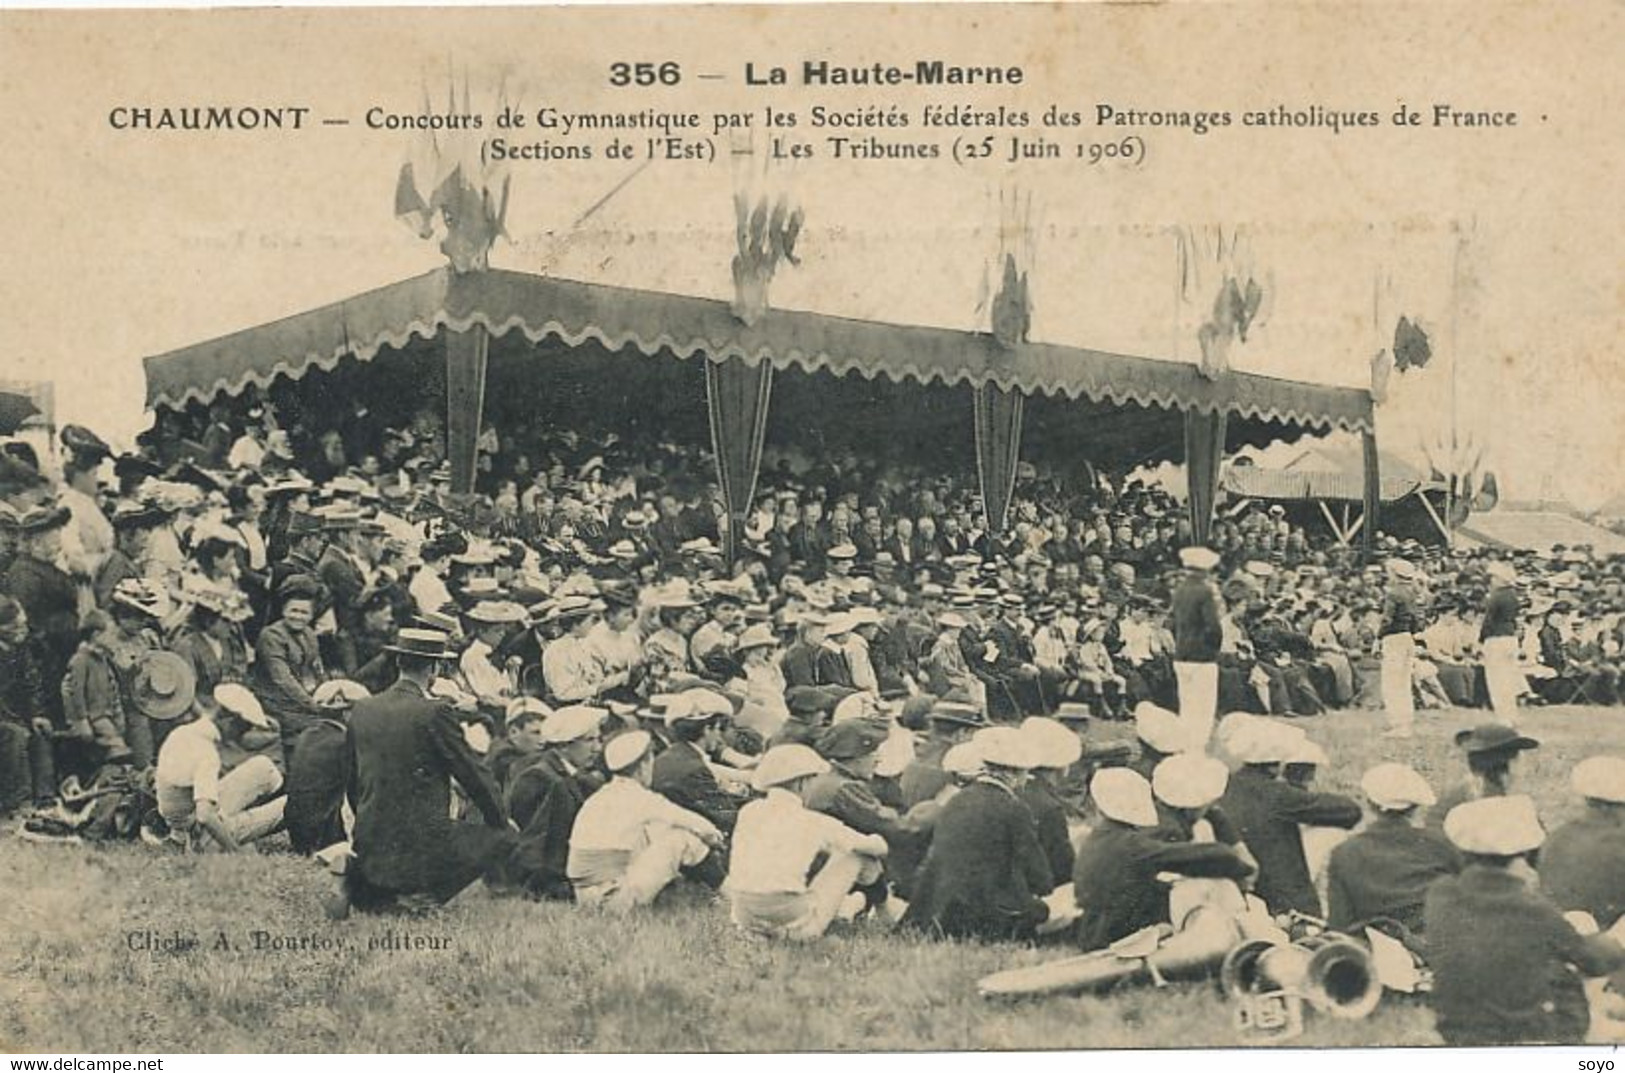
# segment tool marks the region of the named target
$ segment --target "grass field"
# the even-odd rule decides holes
[[[431,918],[325,920],[317,903],[329,880],[314,864],[280,853],[162,857],[136,846],[90,849],[31,845],[8,839],[0,853],[6,927],[0,939],[0,1049],[34,1051],[752,1051],[1229,1046],[1238,1042],[1215,988],[1198,985],[996,1006],[978,998],[974,982],[989,971],[1057,956],[1059,952],[920,941],[861,925],[807,947],[780,946],[736,935],[720,907],[691,896],[617,923],[573,907],[498,899],[475,887]],[[1382,740],[1377,713],[1351,712],[1302,722],[1335,758],[1322,783],[1349,790],[1370,763],[1407,759],[1439,786],[1459,775],[1449,733],[1472,721],[1472,713],[1422,713],[1414,741]],[[1566,777],[1575,761],[1601,751],[1625,756],[1625,711],[1575,708],[1530,710],[1523,728],[1544,742],[1521,768],[1525,789],[1535,796],[1550,827],[1575,812]],[[1310,1019],[1299,1046],[1437,1044],[1427,1008],[1389,997],[1367,1022]],[[194,938],[197,948],[154,952],[139,949],[146,933]],[[285,949],[255,948],[255,931],[284,940]],[[393,949],[404,933],[440,949]]]

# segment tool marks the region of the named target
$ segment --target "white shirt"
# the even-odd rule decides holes
[[[747,664],[745,671],[745,702],[734,720],[736,724],[759,734],[765,739],[771,739],[790,718],[785,698],[786,683],[781,669],[775,663]]]
[[[1051,627],[1042,627],[1034,634],[1033,639],[1036,666],[1048,669],[1060,669],[1064,667],[1068,656],[1068,644],[1058,629]]]
[[[83,577],[91,577],[114,548],[114,529],[93,497],[65,484],[60,491],[60,503],[69,509],[72,522],[63,530],[62,555],[71,572]]]
[[[1131,663],[1137,664],[1149,661],[1152,657],[1153,632],[1148,623],[1137,623],[1131,620],[1124,620],[1119,628],[1123,645],[1122,656]]]
[[[228,455],[227,464],[232,469],[256,469],[263,464],[265,456],[265,448],[251,436],[244,434],[233,443]]]
[[[605,674],[588,639],[566,635],[548,643],[542,653],[541,665],[548,692],[561,701],[574,702],[587,700],[597,695],[604,682]]]
[[[652,826],[676,827],[708,839],[720,838],[718,830],[706,818],[679,806],[625,775],[614,775],[609,782],[586,799],[576,817],[570,837],[571,859],[566,871],[572,875],[580,874],[574,859],[579,851],[637,851],[647,843],[645,828]]]
[[[190,789],[194,802],[218,802],[221,759],[218,747],[220,736],[217,726],[206,718],[176,728],[166,737],[158,756],[155,773],[156,787],[160,792],[167,790]]]
[[[628,672],[642,660],[642,634],[636,623],[621,632],[611,628],[606,621],[601,620],[590,629],[586,640],[594,656],[607,673]]]
[[[516,692],[515,685],[510,676],[496,666],[490,658],[494,651],[492,647],[481,640],[476,639],[468,645],[459,660],[459,668],[468,687],[480,701],[501,707]]]
[[[420,614],[442,611],[446,606],[454,602],[450,592],[442,579],[429,568],[424,567],[415,574],[408,587],[408,592]]]
[[[807,890],[807,873],[819,855],[871,850],[874,844],[863,835],[830,816],[807,809],[798,796],[782,788],[770,788],[763,799],[750,802],[739,812],[730,854],[726,889],[744,893],[793,893]]]
[[[868,691],[878,695],[880,691],[877,675],[870,656],[868,641],[859,634],[851,633],[841,647],[856,688],[861,691]]]

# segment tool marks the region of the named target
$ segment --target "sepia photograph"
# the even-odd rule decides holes
[[[12,1054],[681,1053],[1086,1051],[1617,1046],[1625,1035],[1625,283],[1618,3],[1219,3],[124,9],[0,9],[0,145],[13,246],[0,280],[0,1049]]]

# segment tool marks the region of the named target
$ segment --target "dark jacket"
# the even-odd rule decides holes
[[[1431,996],[1438,1031],[1448,1046],[1472,1046],[1529,1043],[1577,1044],[1583,1041],[1589,1028],[1589,1009],[1580,974],[1603,975],[1625,962],[1625,952],[1604,936],[1581,937],[1550,901],[1508,870],[1483,864],[1468,864],[1460,875],[1441,879],[1427,891],[1424,913],[1434,980]]]
[[[324,551],[317,564],[318,576],[331,595],[337,623],[340,629],[347,629],[354,626],[360,615],[358,601],[365,589],[365,577],[350,557],[335,546],[329,545]]]
[[[1220,804],[1260,866],[1255,891],[1274,914],[1296,911],[1319,918],[1322,914],[1319,898],[1311,879],[1298,828],[1302,825],[1354,828],[1362,816],[1360,804],[1342,795],[1306,791],[1246,765],[1232,776]]]
[[[1159,873],[1169,872],[1189,877],[1241,879],[1249,873],[1249,867],[1233,849],[1221,843],[1169,842],[1156,837],[1155,829],[1138,829],[1107,820],[1100,823],[1080,845],[1072,877],[1077,904],[1083,911],[1077,926],[1077,939],[1084,950],[1100,949],[1149,925],[1169,922],[1168,887],[1156,880]]]
[[[356,816],[353,841],[359,875],[370,886],[392,894],[422,892],[446,901],[508,855],[513,843],[494,785],[464,740],[460,723],[446,703],[427,698],[416,684],[402,680],[383,693],[356,703],[349,720],[350,777],[348,794]],[[451,783],[455,780],[483,817],[484,827],[450,819]]]
[[[1419,937],[1424,932],[1423,905],[1427,889],[1441,877],[1457,874],[1462,866],[1461,855],[1439,832],[1413,827],[1405,819],[1379,816],[1365,829],[1334,848],[1327,864],[1328,893],[1327,920],[1331,928],[1342,930],[1382,917],[1397,921]]]
[[[1035,776],[1029,778],[1018,793],[1019,798],[1032,814],[1039,843],[1049,864],[1052,890],[1073,879],[1075,858],[1068,827],[1066,805],[1050,786]]]
[[[741,802],[722,789],[699,749],[691,743],[675,741],[654,760],[650,788],[680,806],[700,814],[724,831],[733,831]]]
[[[1222,628],[1216,590],[1205,580],[1192,576],[1180,584],[1171,597],[1171,622],[1175,643],[1174,659],[1179,662],[1217,662],[1222,640]]]
[[[931,847],[913,882],[913,897],[901,922],[905,926],[952,936],[993,940],[1031,938],[1037,925],[1048,918],[1048,908],[1039,898],[1050,889],[1050,866],[1038,841],[1031,813],[1006,786],[987,780],[980,780],[960,791],[946,803],[934,823]]]
[[[289,629],[284,622],[279,621],[269,626],[261,633],[256,645],[254,690],[267,713],[277,720],[282,728],[284,739],[291,742],[318,717],[319,712],[312,699],[313,692],[326,678],[314,629],[308,627],[298,634]]]
[[[289,762],[285,784],[286,796],[284,819],[295,852],[309,854],[345,839],[341,810],[350,774],[346,727],[342,719],[322,718],[307,728],[300,736]]]
[[[820,648],[798,640],[787,647],[781,659],[781,669],[784,675],[787,687],[800,686],[814,686],[828,684],[820,679],[819,654]]]
[[[528,761],[520,761],[512,775],[506,801],[514,822],[521,828],[513,856],[513,878],[535,897],[572,901],[574,892],[567,876],[570,833],[582,804],[595,787],[580,773],[571,773],[562,757],[549,750]]]
[[[170,650],[188,661],[197,676],[197,695],[211,695],[215,686],[225,682],[246,683],[249,676],[249,667],[246,644],[239,631],[233,631],[232,635],[221,642],[221,651],[217,653],[207,637],[195,628],[186,628],[169,646]]]
[[[1609,930],[1625,913],[1625,828],[1590,814],[1556,828],[1541,847],[1539,866],[1542,889],[1562,911],[1579,910],[1591,913],[1602,930]]]

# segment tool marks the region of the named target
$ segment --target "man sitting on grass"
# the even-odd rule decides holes
[[[578,903],[624,911],[650,903],[685,870],[696,868],[725,843],[721,832],[707,819],[677,805],[649,789],[653,771],[652,738],[648,732],[639,730],[618,735],[604,746],[604,763],[612,778],[583,803],[572,827],[567,870]]]
[[[881,875],[881,859],[887,852],[887,842],[877,834],[861,834],[832,817],[806,808],[805,797],[814,777],[829,771],[831,765],[808,746],[792,744],[774,747],[764,755],[754,774],[754,785],[767,796],[749,804],[739,813],[726,889],[729,894],[734,922],[741,928],[772,936],[806,940],[822,935],[854,886],[873,884]]]
[[[226,683],[216,687],[213,698],[198,697],[193,703],[194,721],[173,730],[165,739],[156,764],[156,789],[159,811],[175,841],[189,847],[196,845],[199,833],[206,834],[223,850],[234,853],[281,826],[286,797],[281,795],[282,776],[270,759],[256,755],[229,772],[222,772],[221,744],[240,739],[252,729],[267,730],[275,726],[252,693],[238,684]]]

